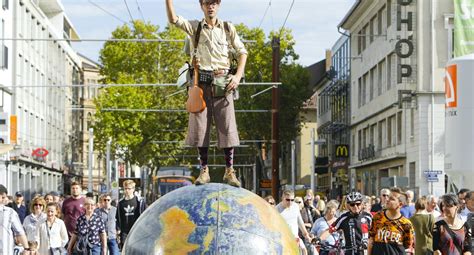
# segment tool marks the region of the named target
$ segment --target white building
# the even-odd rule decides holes
[[[419,194],[444,194],[444,175],[438,175],[438,181],[429,182],[424,173],[428,170],[443,171],[444,165],[444,66],[452,55],[450,21],[453,11],[453,1],[434,1],[358,0],[340,24],[351,37],[351,164],[352,174],[357,176],[357,188],[368,194],[378,194],[385,177],[408,177],[408,185],[403,185],[404,178],[396,178],[397,186],[406,186]]]
[[[1,181],[7,185],[10,193],[20,190],[24,192],[27,199],[35,192],[62,191],[63,185],[62,173],[72,162],[72,153],[71,142],[74,138],[71,131],[74,127],[74,117],[70,110],[71,106],[76,104],[77,93],[70,88],[59,86],[67,84],[80,84],[80,60],[67,41],[41,40],[21,40],[25,39],[63,39],[67,38],[78,39],[77,35],[66,15],[63,7],[59,0],[14,0],[9,3],[10,16],[4,16],[9,27],[5,31],[11,34],[3,38],[18,38],[18,40],[8,42],[11,67],[10,78],[0,80],[12,91],[12,99],[8,109],[3,108],[9,115],[17,117],[17,138],[15,149],[10,152],[0,169],[0,176],[5,176]],[[47,150],[48,155],[42,158]]]

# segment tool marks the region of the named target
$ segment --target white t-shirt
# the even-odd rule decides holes
[[[289,226],[291,231],[294,235],[296,237],[298,237],[298,228],[299,224],[303,226],[304,226],[304,222],[303,222],[299,208],[299,206],[295,203],[291,203],[290,207],[286,208],[281,204],[283,203],[279,203],[276,207],[277,210],[285,220]]]

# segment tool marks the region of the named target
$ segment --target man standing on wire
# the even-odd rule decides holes
[[[231,23],[225,22],[216,17],[222,0],[198,0],[205,17],[201,21],[195,20],[189,21],[182,17],[175,14],[172,0],[166,0],[167,14],[169,22],[186,32],[192,39],[193,56],[199,64],[199,85],[202,89],[207,107],[200,113],[190,113],[186,140],[186,144],[198,148],[200,159],[201,169],[200,176],[195,180],[195,185],[202,185],[210,182],[208,163],[208,151],[210,140],[211,121],[215,122],[217,133],[218,147],[224,149],[226,168],[224,180],[229,185],[240,187],[240,182],[236,177],[233,167],[233,161],[234,147],[240,144],[237,128],[234,109],[233,93],[238,86],[243,75],[247,56],[247,52],[237,33],[235,28]],[[238,57],[236,70],[231,71],[231,59],[230,48],[234,49]],[[200,77],[213,77],[210,79],[205,79]]]

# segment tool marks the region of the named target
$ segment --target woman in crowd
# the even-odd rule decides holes
[[[275,206],[276,202],[275,204],[275,200],[272,195],[269,195],[265,197],[264,200],[268,202],[271,206]]]
[[[327,203],[325,211],[324,216],[316,220],[311,230],[311,233],[316,236],[321,240],[321,247],[319,253],[321,255],[327,255],[339,239],[339,233],[337,232],[330,234],[328,230],[330,225],[332,225],[337,219],[335,215],[339,205],[336,200],[332,200]]]
[[[427,201],[426,197],[420,197],[415,203],[415,214],[409,219],[414,227],[415,233],[415,254],[431,254],[433,246],[433,240],[432,231],[434,227],[435,219],[432,215],[427,212]]]
[[[54,202],[54,197],[50,194],[49,193],[44,196],[44,201],[45,199],[46,204],[48,204],[52,202]]]
[[[471,239],[472,237],[468,225],[457,213],[460,206],[460,202],[458,198],[455,194],[446,194],[441,197],[441,210],[443,214],[443,218],[436,222],[433,234],[433,249],[435,254],[450,255],[458,255],[462,254],[467,255],[471,255]]]
[[[337,211],[336,212],[336,217],[339,217],[343,214],[348,211],[347,203],[346,200],[346,196],[342,196],[341,200],[341,204],[340,202],[339,207]]]
[[[28,241],[32,242],[36,242],[36,235],[38,226],[46,220],[46,214],[44,213],[45,207],[45,200],[40,196],[33,199],[30,204],[30,208],[31,214],[28,215],[25,219],[23,223],[23,226],[25,230],[27,238]]]
[[[47,220],[38,227],[37,238],[39,245],[39,254],[64,254],[64,248],[68,241],[68,236],[66,227],[63,221],[57,217],[59,209],[57,203],[51,202],[47,204],[46,215],[47,213]],[[60,253],[54,253],[52,252],[59,252]]]
[[[105,225],[101,218],[95,211],[95,201],[91,198],[86,198],[85,201],[84,206],[86,210],[84,214],[78,218],[75,233],[71,237],[68,247],[68,253],[71,254],[75,249],[76,242],[79,242],[80,249],[84,252],[83,249],[88,250],[83,254],[98,255],[107,255],[107,239]]]

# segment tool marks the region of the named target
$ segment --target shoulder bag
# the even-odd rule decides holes
[[[202,88],[200,88],[198,84],[199,74],[199,66],[195,56],[196,54],[197,48],[199,41],[199,37],[202,27],[201,21],[197,29],[194,42],[194,49],[195,53],[193,57],[193,85],[189,88],[188,93],[188,98],[186,104],[186,110],[191,113],[199,113],[203,111],[206,107],[206,103],[204,99],[204,94]]]

